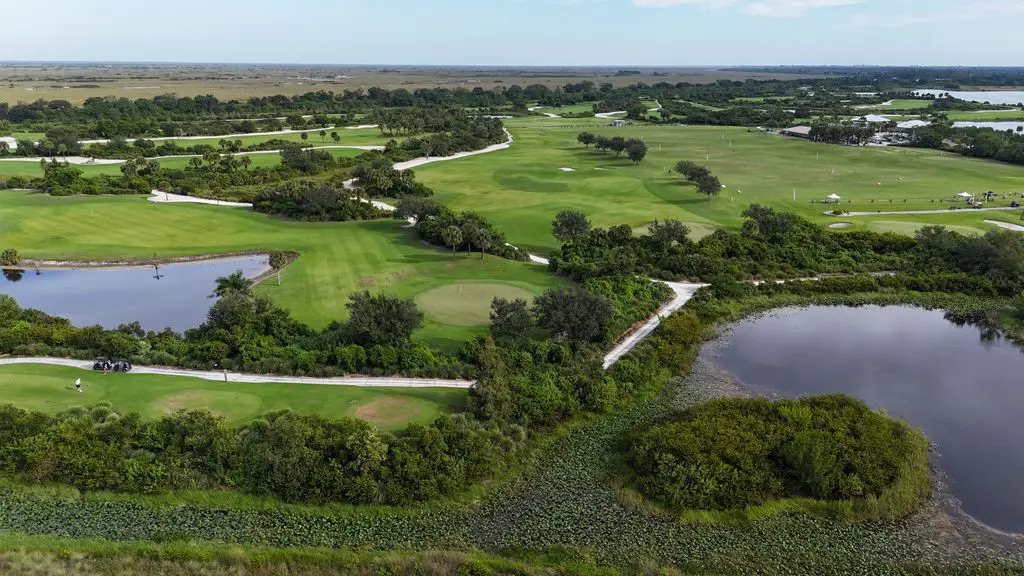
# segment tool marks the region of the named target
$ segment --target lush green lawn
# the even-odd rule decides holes
[[[154,204],[137,197],[82,197],[56,198],[20,191],[0,191],[0,246],[17,248],[23,256],[75,259],[112,258],[134,258],[218,253],[256,249],[296,250],[302,256],[283,273],[280,287],[274,278],[263,283],[256,289],[292,311],[296,318],[318,328],[347,316],[345,305],[351,292],[365,290],[393,293],[407,298],[444,285],[483,281],[514,286],[535,294],[560,282],[542,266],[490,257],[481,260],[477,254],[453,257],[450,252],[424,246],[412,232],[393,220],[335,223],[305,223],[272,218],[244,209],[211,206]],[[483,326],[449,325],[428,317],[417,337],[450,349],[487,328]]]
[[[335,417],[348,416],[361,418],[386,430],[401,428],[410,423],[430,423],[443,413],[462,410],[466,396],[465,390],[448,388],[368,388],[320,385],[222,383],[187,377],[134,374],[102,374],[64,367],[40,365],[0,366],[0,403],[11,403],[21,408],[53,413],[76,406],[90,406],[100,402],[109,402],[118,412],[139,412],[145,418],[157,418],[181,409],[207,409],[226,418],[234,424],[240,424],[266,412],[289,408],[297,412]],[[82,377],[84,393],[76,393],[73,382]]]
[[[0,161],[0,177],[20,176],[28,178],[41,177],[43,173],[39,162],[19,161]],[[120,175],[120,164],[85,164],[76,166],[83,172],[84,176],[89,177],[106,174],[111,175]],[[250,154],[253,167],[272,167],[280,164],[281,159],[278,154]],[[190,157],[185,156],[172,158],[163,158],[158,160],[162,168],[177,169],[183,169],[189,165]],[[331,149],[326,151],[335,157],[355,157],[366,152],[359,149]]]
[[[295,133],[272,135],[256,135],[229,139],[233,141],[241,140],[243,146],[265,142],[269,140],[284,140],[297,143],[304,143],[312,146],[325,145],[380,146],[386,145],[388,141],[393,139],[399,141],[404,140],[404,137],[381,136],[380,132],[376,129],[368,129],[350,130],[342,128],[326,130],[326,136],[322,139],[317,130],[307,133],[308,139],[303,141],[300,133]],[[160,141],[156,143],[174,142],[183,147],[188,147],[203,144],[218,146],[223,137],[210,137],[212,138]],[[335,143],[330,136],[330,132],[337,132],[341,140]]]
[[[1019,120],[1024,119],[1024,111],[1020,110],[1001,110],[1003,111],[963,112],[952,112],[946,113],[949,119],[955,121],[977,121],[975,122],[988,121]]]
[[[417,169],[418,178],[435,189],[438,199],[454,208],[478,210],[506,231],[511,241],[538,251],[548,250],[557,244],[550,232],[550,221],[559,210],[579,209],[588,213],[597,226],[624,223],[639,229],[658,219],[673,218],[701,225],[702,232],[713,226],[738,228],[742,210],[755,202],[794,212],[824,223],[834,222],[819,202],[832,192],[842,196],[842,208],[851,211],[936,210],[962,204],[953,202],[954,195],[965,190],[976,194],[988,190],[1015,195],[1024,191],[1024,167],[973,159],[928,150],[830,146],[739,128],[665,126],[609,128],[603,120],[574,120],[544,124],[534,121],[507,121],[516,141],[512,149]],[[602,135],[644,139],[649,147],[648,156],[641,164],[583,147],[574,140],[582,129]],[[705,163],[727,187],[710,202],[669,170],[679,159]],[[925,218],[987,230],[991,227],[980,223],[987,214],[964,210],[962,214]],[[855,217],[854,221],[920,221],[912,216]],[[1009,205],[1001,197],[993,205]],[[574,168],[574,172],[561,171],[562,166]]]
[[[582,103],[558,107],[542,107],[536,112],[560,114],[558,115],[573,113],[592,112],[593,106],[597,102],[585,102]]]

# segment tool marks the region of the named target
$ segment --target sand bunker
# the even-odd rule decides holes
[[[576,169],[569,167],[561,167],[560,170],[564,172],[574,172],[577,170]]]
[[[1024,232],[1024,226],[1012,223],[1000,221],[992,220],[984,220],[984,223],[991,224],[1004,229],[1013,231]]]
[[[836,222],[838,223],[829,224],[828,228],[838,229],[847,228],[852,226],[852,223],[848,222]]]

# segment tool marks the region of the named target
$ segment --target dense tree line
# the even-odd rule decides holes
[[[614,226],[608,229],[596,228],[570,238],[551,258],[551,270],[579,281],[589,278],[642,274],[661,278],[714,280],[718,278],[749,279],[809,277],[830,273],[889,271],[917,274],[969,274],[989,281],[998,295],[1013,296],[1024,290],[1024,237],[1009,231],[995,231],[982,236],[965,236],[941,227],[925,227],[913,238],[890,233],[852,232],[838,233],[829,231],[793,214],[779,213],[770,208],[754,205],[744,211],[745,221],[740,233],[719,230],[697,242],[690,241],[686,225],[670,220],[651,225],[648,236],[634,237],[629,226]]]
[[[817,121],[812,124],[810,136],[815,141],[833,144],[852,145],[865,145],[876,132],[876,127],[870,124],[863,126],[859,126],[851,124],[825,121]]]
[[[254,211],[298,220],[313,221],[339,221],[372,219],[390,217],[389,213],[374,207],[372,203],[356,198],[352,191],[329,184],[300,180],[262,188],[256,193],[253,204]]]
[[[608,137],[600,135],[596,135],[589,132],[580,132],[577,137],[577,141],[586,146],[594,145],[595,149],[601,150],[603,152],[610,150],[615,152],[618,157],[624,152],[631,161],[637,164],[643,160],[646,156],[648,148],[645,142],[640,139],[626,139],[620,136]]]
[[[408,196],[399,201],[395,214],[396,218],[414,222],[413,229],[420,238],[429,244],[448,247],[455,251],[464,250],[471,253],[475,251],[480,253],[481,258],[487,253],[514,260],[526,260],[529,256],[507,242],[505,235],[480,215],[471,211],[455,212],[431,199]]]
[[[750,507],[787,497],[807,497],[823,500],[879,498],[904,474],[927,474],[927,442],[905,424],[873,411],[859,400],[837,395],[778,401],[738,398],[718,400],[691,408],[676,421],[652,428],[639,436],[632,445],[629,458],[638,475],[638,485],[644,493],[673,509],[733,509]]]

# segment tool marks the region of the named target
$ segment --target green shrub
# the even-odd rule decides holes
[[[20,263],[21,259],[17,251],[17,250],[8,248],[0,252],[0,265],[9,266],[15,266]]]
[[[655,427],[635,438],[630,457],[641,492],[673,509],[704,509],[721,510],[762,505],[774,499],[808,497],[821,500],[879,499],[907,473],[928,474],[919,464],[923,453],[926,462],[926,444],[906,425],[871,410],[862,402],[839,394],[773,402],[763,399],[728,399],[715,401],[690,409],[675,422]]]

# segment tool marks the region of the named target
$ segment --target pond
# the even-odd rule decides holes
[[[783,310],[736,324],[716,361],[753,391],[790,396],[830,393],[844,393],[859,398],[875,409],[883,409],[923,430],[937,446],[943,471],[948,475],[948,483],[967,514],[992,527],[1009,532],[1024,532],[1024,449],[1021,416],[1024,411],[1024,355],[1018,347],[1004,341],[981,340],[978,327],[956,325],[944,319],[944,312],[905,307],[869,307],[858,308],[822,307]]]
[[[205,321],[206,314],[213,302],[210,296],[216,285],[216,279],[240,270],[250,278],[269,270],[268,258],[264,256],[234,258],[159,265],[158,272],[154,266],[104,269],[80,269],[5,271],[0,280],[0,293],[14,297],[23,308],[34,308],[56,316],[67,318],[78,327],[99,324],[107,328],[114,328],[123,323],[139,321],[144,329],[158,331],[168,327],[178,331],[196,327]]]
[[[933,90],[918,90],[913,93],[920,96],[939,96],[944,94],[948,94],[953,97],[961,100],[973,102],[994,104],[999,105],[1016,105],[1024,103],[1024,91],[955,91]]]

